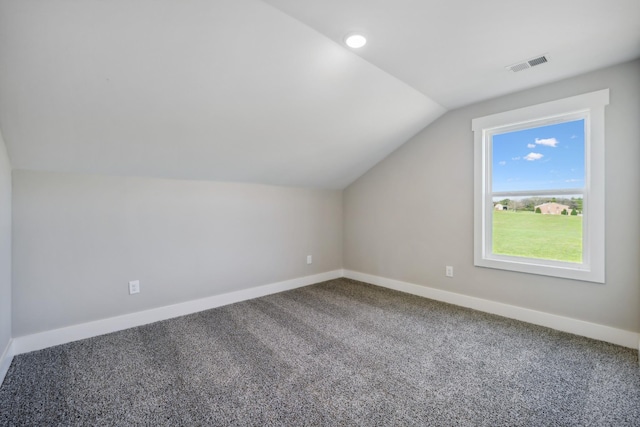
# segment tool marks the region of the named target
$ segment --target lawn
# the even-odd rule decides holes
[[[582,216],[545,215],[528,212],[494,211],[493,220],[493,254],[499,254],[523,257],[547,259],[571,262],[582,262]]]

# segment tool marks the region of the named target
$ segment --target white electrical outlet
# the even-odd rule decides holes
[[[307,255],[307,264],[312,264],[312,255]]]
[[[140,291],[140,282],[139,280],[135,280],[133,281],[129,281],[129,291],[130,295],[139,293]]]
[[[446,276],[449,277],[453,277],[454,273],[453,272],[453,266],[446,266]]]

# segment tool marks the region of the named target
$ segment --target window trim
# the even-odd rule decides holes
[[[473,119],[472,126],[474,138],[474,264],[477,266],[600,283],[605,283],[605,191],[604,160],[605,118],[604,109],[609,103],[609,89],[593,92]],[[492,161],[490,147],[490,136],[498,129],[543,126],[565,118],[570,119],[578,114],[585,114],[585,178],[583,198],[585,205],[585,215],[583,219],[583,263],[574,263],[491,254],[487,244],[491,241],[487,236],[491,231],[491,226],[486,226],[492,221],[493,203],[487,196],[490,192]],[[528,195],[534,192],[525,191]]]

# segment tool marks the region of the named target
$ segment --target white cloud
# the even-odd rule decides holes
[[[538,145],[542,145],[552,147],[556,147],[558,143],[557,139],[553,138],[544,139],[540,139],[536,138],[534,142]]]
[[[536,146],[536,144],[530,143],[528,145],[527,143],[527,148],[535,148]]]
[[[503,166],[506,165],[507,162],[505,161],[501,161],[500,160],[499,165]]]
[[[516,161],[520,160],[520,157],[513,157],[512,160]]]
[[[577,137],[577,135],[573,135],[569,138],[574,139],[578,138]]]
[[[523,157],[528,161],[533,161],[541,159],[543,156],[544,158],[543,154],[531,152],[527,156]]]

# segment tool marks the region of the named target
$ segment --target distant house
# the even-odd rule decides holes
[[[535,210],[540,209],[541,213],[543,214],[556,215],[560,215],[564,209],[570,215],[572,210],[569,206],[561,204],[554,202],[549,202],[539,205],[535,206]]]
[[[501,205],[503,204],[497,203],[499,204],[494,205],[494,209],[498,211],[500,211],[507,210],[507,206]]]

